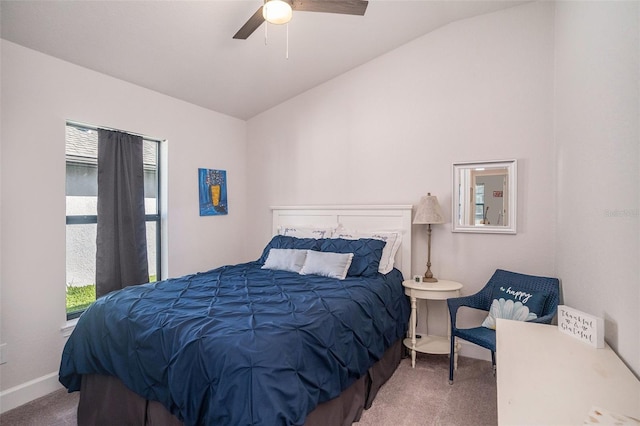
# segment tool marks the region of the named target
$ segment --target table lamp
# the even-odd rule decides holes
[[[427,269],[423,278],[423,282],[437,282],[438,280],[432,276],[433,274],[430,269],[431,265],[430,259],[431,243],[431,224],[444,224],[444,217],[436,196],[432,196],[429,192],[427,195],[422,197],[413,220],[413,224],[427,224],[428,248]]]

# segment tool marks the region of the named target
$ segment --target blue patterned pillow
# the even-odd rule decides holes
[[[265,248],[258,262],[264,264],[269,254],[269,252],[272,248],[281,249],[300,249],[307,250],[307,249],[319,251],[320,250],[321,240],[310,238],[298,238],[280,235],[275,235]]]
[[[336,238],[320,240],[321,244],[320,251],[324,252],[347,253],[353,253],[354,255],[347,276],[375,276],[378,272],[380,262],[386,242],[378,239],[369,239],[365,238],[356,240],[352,240]]]
[[[482,324],[482,326],[495,330],[497,318],[507,319],[521,321],[529,321],[538,318],[543,312],[545,302],[547,297],[547,293],[532,291],[520,288],[516,285],[495,285],[492,295],[493,300],[487,317]]]

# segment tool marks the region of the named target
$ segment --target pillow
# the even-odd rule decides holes
[[[337,238],[323,239],[319,250],[323,252],[346,253],[353,253],[353,258],[347,276],[363,276],[367,277],[377,275],[383,249],[386,243],[384,241],[375,239],[364,239],[352,240]]]
[[[496,285],[493,290],[493,300],[487,318],[483,321],[482,326],[496,330],[496,318],[508,319],[520,321],[528,321],[537,318],[542,313],[547,295],[546,293],[526,290],[517,287],[517,285],[512,286]]]
[[[281,270],[299,273],[303,266],[307,255],[307,250],[293,249],[281,249],[271,248],[264,264],[261,268],[266,269]]]
[[[295,226],[293,227],[279,227],[277,232],[281,235],[294,237],[299,238],[313,238],[317,239],[326,238],[330,238],[335,228],[327,227],[299,227]]]
[[[394,268],[395,256],[397,251],[401,245],[402,237],[401,233],[396,231],[383,231],[361,232],[338,229],[333,235],[334,238],[352,239],[369,238],[385,241],[385,245],[382,253],[378,271],[383,274],[389,273]]]
[[[314,274],[342,280],[345,278],[349,269],[354,256],[353,253],[343,253],[323,252],[308,250],[305,262],[300,272],[301,275],[307,275]]]
[[[269,254],[270,250],[274,248],[279,249],[300,249],[305,250],[309,249],[314,250],[320,250],[320,240],[308,238],[296,238],[288,236],[276,235],[270,241],[265,248],[258,262],[264,264]]]

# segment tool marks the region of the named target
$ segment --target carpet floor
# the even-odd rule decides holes
[[[459,357],[458,368],[454,374],[454,385],[448,385],[449,363],[448,355],[436,355],[418,354],[415,368],[411,367],[410,358],[404,358],[392,377],[383,385],[369,410],[365,410],[356,426],[457,426],[484,426],[497,425],[497,388],[490,361]]]
[[[404,358],[395,373],[380,390],[371,408],[365,411],[356,426],[457,426],[482,426],[497,425],[497,397],[496,382],[491,370],[491,362],[460,357],[453,386],[448,384],[448,356],[418,354],[415,368],[411,368],[411,360]],[[60,390],[0,415],[0,426],[69,426],[76,425],[76,411],[79,393],[68,394],[65,390]]]

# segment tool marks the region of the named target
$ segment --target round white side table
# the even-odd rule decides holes
[[[458,282],[447,280],[439,280],[436,282],[417,282],[413,280],[406,280],[402,282],[405,289],[405,294],[410,297],[411,307],[411,312],[409,328],[409,337],[404,339],[404,345],[411,350],[412,367],[415,367],[416,352],[420,352],[434,354],[449,354],[451,341],[451,327],[449,315],[447,313],[447,336],[424,335],[419,339],[416,338],[417,306],[417,299],[432,300],[440,300],[445,301],[449,298],[459,297],[462,284]],[[457,363],[459,344],[456,342],[454,349],[454,368],[457,369]],[[427,312],[424,313],[426,319]]]

